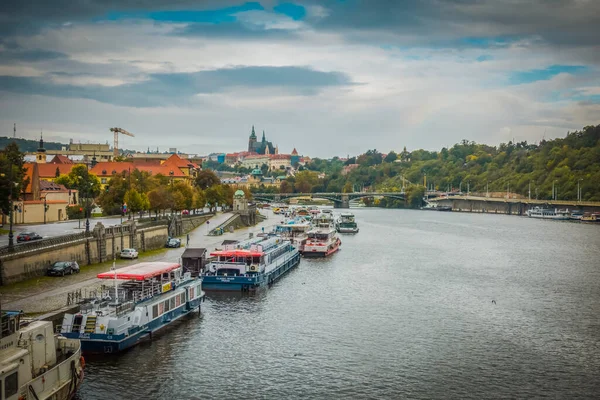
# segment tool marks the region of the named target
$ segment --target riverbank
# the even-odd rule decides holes
[[[82,295],[99,289],[106,281],[96,278],[97,274],[109,270],[112,265],[112,260],[88,266],[81,266],[81,273],[62,277],[40,277],[0,287],[0,293],[3,309],[23,310],[27,314],[38,314],[57,310],[67,305],[68,294],[80,290]],[[231,233],[226,233],[220,236],[207,236],[210,226],[216,226],[231,217],[230,213],[221,213],[210,219],[210,223],[199,226],[189,233],[189,247],[204,247],[209,252],[220,246],[224,239],[244,239],[250,233],[254,234],[270,228],[275,219],[270,211],[263,210],[262,214],[267,216],[266,220],[252,227],[239,229]],[[162,248],[141,253],[138,260],[116,260],[116,267],[118,268],[144,261],[179,261],[185,247],[171,249]],[[186,242],[187,238],[184,234],[181,238],[183,246]]]

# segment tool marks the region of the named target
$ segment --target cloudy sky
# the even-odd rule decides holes
[[[466,139],[495,145],[513,139],[538,142],[600,121],[600,0],[391,0],[281,1],[91,0],[3,0],[0,9],[0,136],[12,135],[13,122],[17,123],[18,137],[36,138],[42,128],[46,139],[104,142],[112,139],[109,128],[117,125],[135,134],[136,138],[122,137],[122,147],[140,150],[173,147],[192,153],[244,150],[252,124],[286,153],[296,146],[301,154],[323,157],[361,153],[374,147],[382,151],[423,148],[434,150]]]

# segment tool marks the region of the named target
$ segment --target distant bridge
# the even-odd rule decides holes
[[[267,202],[278,202],[289,199],[301,197],[313,199],[324,199],[333,202],[335,208],[349,208],[350,204],[350,201],[371,197],[385,197],[405,201],[405,192],[359,192],[349,193],[327,192],[322,192],[320,193],[283,193],[279,194],[269,193],[254,193],[253,196],[255,200]]]

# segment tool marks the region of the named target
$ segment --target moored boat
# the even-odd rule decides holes
[[[278,236],[260,237],[250,239],[235,244],[225,245],[223,250],[212,252],[210,256],[216,259],[209,263],[203,275],[203,289],[207,291],[232,291],[249,292],[257,290],[275,282],[287,272],[298,265],[300,260],[300,254],[297,248],[293,246],[291,242]]]
[[[274,230],[275,234],[280,236],[284,239],[290,241],[294,247],[296,247],[301,254],[303,253],[304,247],[308,237],[307,232],[311,227],[309,222],[299,216],[298,218],[292,219],[277,225]]]
[[[528,217],[533,218],[547,219],[558,220],[566,220],[570,219],[570,214],[568,210],[548,209],[536,206],[535,208],[529,209],[526,213]]]
[[[339,233],[358,233],[359,229],[355,220],[355,216],[352,213],[344,212],[340,214],[340,215],[336,223],[336,228]]]
[[[180,263],[164,262],[143,262],[96,275],[101,279],[113,279],[114,287],[104,286],[100,297],[89,299],[83,303],[78,313],[64,315],[62,326],[58,327],[63,336],[81,339],[83,353],[115,353],[133,346],[146,339],[151,338],[152,334],[193,311],[199,310],[204,293],[201,289],[201,279],[183,271]],[[118,280],[126,281],[119,285]]]
[[[65,400],[73,398],[83,379],[85,362],[81,354],[81,344],[79,340],[67,338],[61,335],[54,335],[52,321],[34,321],[21,327],[22,312],[16,311],[1,311],[0,316],[0,398],[8,400],[26,399],[49,400]]]
[[[323,213],[316,216],[313,220],[313,228],[307,232],[308,238],[304,248],[303,255],[306,257],[326,257],[334,253],[340,249],[341,241],[337,236],[332,219],[330,214]]]
[[[600,223],[600,213],[584,213],[581,218],[580,221],[580,222],[585,223]]]

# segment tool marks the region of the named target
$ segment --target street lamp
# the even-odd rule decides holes
[[[46,224],[46,214],[48,209],[47,202],[47,193],[45,197],[44,195],[44,224]]]

